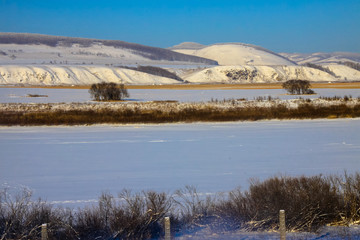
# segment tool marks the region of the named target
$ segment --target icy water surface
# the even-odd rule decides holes
[[[242,89],[216,90],[175,90],[153,89],[128,89],[130,96],[129,100],[136,101],[174,100],[182,102],[194,102],[209,101],[212,99],[216,99],[220,100],[234,98],[234,99],[245,98],[251,100],[257,97],[266,97],[270,96],[275,98],[286,99],[291,99],[300,97],[305,98],[317,98],[321,96],[328,97],[350,95],[353,97],[360,97],[360,89],[313,89],[318,93],[314,95],[301,96],[297,95],[286,95],[286,91],[281,89],[258,89],[246,90]],[[0,88],[0,103],[46,103],[69,102],[84,102],[91,101],[90,95],[86,89],[52,89],[30,88]],[[46,95],[48,97],[25,97],[30,94]]]
[[[344,119],[339,120],[273,121],[226,123],[148,125],[52,127],[0,127],[0,186],[18,187],[26,186],[33,190],[35,197],[40,197],[50,202],[80,204],[97,199],[101,192],[107,190],[114,194],[126,188],[136,191],[149,190],[172,192],[187,185],[195,185],[200,192],[209,193],[231,190],[239,186],[247,190],[249,178],[264,179],[281,173],[289,176],[340,173],[345,170],[352,172],[360,170],[360,119]]]

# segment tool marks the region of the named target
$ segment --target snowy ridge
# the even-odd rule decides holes
[[[337,65],[331,65],[330,68],[337,76],[335,77],[326,72],[316,69],[303,66],[219,66],[202,70],[194,73],[184,78],[186,81],[194,83],[260,83],[283,82],[292,79],[299,79],[319,82],[322,81],[331,82],[348,80],[351,81],[360,81],[360,72],[345,66]]]
[[[349,61],[354,62],[360,62],[360,53],[344,52],[335,52],[331,53],[312,53],[308,54],[304,53],[281,53],[279,54],[299,64],[313,63],[318,64],[325,64],[343,62]]]
[[[21,66],[9,65],[0,66],[0,84],[14,84],[37,85],[85,85],[102,82],[102,81],[129,84],[147,84],[151,85],[162,84],[177,84],[182,82],[172,79],[153,75],[129,69],[112,67],[98,66],[63,66],[41,65],[34,65],[36,66],[28,65]]]
[[[184,82],[129,69],[117,67],[99,66],[64,66],[42,65],[0,65],[0,84],[5,85],[16,85],[20,84],[27,85],[87,85],[103,81],[108,82],[122,83],[132,85],[140,84],[147,85],[180,84]],[[205,69],[193,70],[189,73],[185,71],[180,75],[186,82],[191,83],[262,83],[283,82],[290,79],[299,79],[317,82],[323,81],[327,82],[344,81],[360,81],[360,71],[341,65],[328,65],[329,69],[334,72],[336,76],[333,76],[326,72],[313,68],[302,66],[219,66]]]
[[[192,55],[205,58],[210,59],[217,61],[221,65],[297,65],[283,56],[279,55],[261,47],[256,46],[248,44],[236,43],[224,43],[220,44],[216,44],[198,49],[188,48],[181,49],[177,47],[173,50],[184,54]]]
[[[148,46],[116,40],[105,40],[54,36],[37,34],[17,33],[0,33],[0,64],[30,64],[49,63],[50,61],[55,64],[61,62],[71,64],[88,64],[92,63],[97,64],[158,64],[161,62],[168,64],[177,62],[197,64],[218,65],[215,61],[195,56],[191,56],[182,54],[166,49]]]

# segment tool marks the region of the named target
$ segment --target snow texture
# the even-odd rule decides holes
[[[190,55],[193,55],[217,61],[221,65],[297,65],[282,56],[260,47],[247,44],[235,43],[223,44],[215,44],[210,46],[206,46],[202,48],[196,47],[188,47],[188,44],[175,46],[174,51]],[[184,49],[179,48],[183,45]],[[189,46],[193,46],[193,44]]]
[[[233,98],[234,99],[245,98],[249,100],[259,97],[267,97],[278,98],[284,100],[291,99],[295,99],[300,97],[313,99],[314,98],[324,97],[345,96],[360,97],[360,89],[314,89],[317,94],[311,95],[287,95],[285,90],[279,89],[254,89],[250,90],[240,89],[204,90],[185,90],[151,89],[129,89],[130,98],[126,100],[139,102],[150,101],[160,101],[173,100],[181,102],[205,102],[217,99],[220,100]],[[35,88],[0,88],[0,103],[59,103],[64,102],[68,103],[75,102],[87,102],[91,101],[90,95],[86,89],[57,89]],[[45,95],[49,97],[26,97],[30,94]]]
[[[166,191],[170,193],[187,185],[195,185],[201,193],[212,193],[231,190],[239,186],[246,190],[250,178],[264,179],[279,174],[285,174],[290,176],[341,173],[345,170],[351,173],[360,168],[358,157],[360,153],[360,119],[344,119],[339,120],[273,121],[253,122],[194,124],[132,125],[110,125],[67,127],[0,127],[0,186],[15,186],[23,185],[33,190],[35,198],[40,197],[58,205],[82,206],[95,201],[102,191],[108,190],[115,195],[125,187],[135,191],[146,190]]]

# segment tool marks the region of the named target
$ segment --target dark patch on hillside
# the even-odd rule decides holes
[[[165,69],[157,67],[151,66],[147,66],[129,67],[125,67],[125,66],[121,68],[124,68],[129,69],[146,73],[154,75],[168,78],[177,80],[178,81],[184,82],[184,80],[175,74]]]

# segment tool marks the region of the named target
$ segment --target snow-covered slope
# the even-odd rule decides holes
[[[356,62],[360,63],[360,53],[342,52],[335,52],[331,53],[312,53],[308,54],[302,53],[281,53],[279,54],[299,64],[313,63],[318,64],[323,64],[334,63],[350,61],[352,62]]]
[[[127,65],[132,64],[153,65],[192,64],[218,65],[215,61],[195,56],[186,55],[166,49],[147,46],[115,40],[103,40],[79,38],[62,37],[36,34],[12,33],[0,33],[0,64],[55,64],[53,65],[62,64],[71,65],[76,64],[93,65],[118,65],[123,64]]]
[[[360,81],[360,72],[354,70],[342,68],[338,68],[334,65],[332,69],[336,73],[337,77],[335,77],[323,71],[317,69],[301,66],[216,66],[218,67],[208,68],[191,74],[182,78],[185,80],[192,83],[250,83],[283,82],[292,79],[297,79],[313,81],[322,81],[331,82],[345,80]]]
[[[129,69],[100,66],[63,66],[41,65],[26,65],[22,66],[16,65],[4,65],[0,67],[0,84],[50,85],[86,85],[101,82],[101,81],[129,84],[142,84],[146,85],[169,84],[177,84],[182,82],[172,79],[153,75]]]
[[[295,63],[289,60],[282,56],[261,47],[256,46],[247,44],[237,43],[229,43],[227,44],[217,44],[200,48],[201,46],[192,44],[188,48],[189,44],[181,44],[174,47],[172,49],[177,52],[196,56],[211,59],[217,61],[221,65],[296,65]]]
[[[357,71],[357,70],[347,66],[338,64],[324,64],[323,67],[326,67],[336,75],[341,77],[341,79],[346,80],[359,81],[360,79],[360,71]]]

